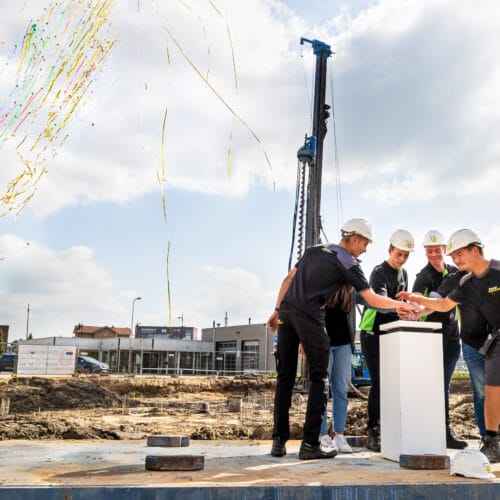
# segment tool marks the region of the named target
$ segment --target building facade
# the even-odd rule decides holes
[[[168,326],[146,326],[137,324],[135,328],[135,337],[138,338],[175,339],[198,340],[196,328],[191,326],[180,326],[176,327]]]
[[[87,355],[109,364],[111,373],[128,373],[148,375],[209,375],[213,374],[228,375],[256,372],[275,372],[274,351],[275,337],[268,330],[265,324],[254,324],[210,328],[202,330],[202,340],[196,340],[155,337],[151,338],[108,337],[92,338],[79,336],[71,337],[53,337],[19,341],[20,344],[36,345],[75,346],[77,355]]]

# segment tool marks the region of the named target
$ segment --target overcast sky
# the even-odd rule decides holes
[[[414,234],[417,245],[406,266],[411,276],[426,263],[420,239],[428,229],[435,228],[449,236],[456,228],[471,227],[485,240],[487,258],[500,258],[500,226],[498,192],[500,181],[500,65],[500,7],[497,1],[417,0],[350,1],[194,0],[173,1],[117,0],[107,37],[118,41],[92,83],[92,91],[66,124],[67,139],[56,147],[31,201],[17,218],[8,213],[0,221],[0,324],[10,324],[12,340],[26,336],[27,308],[30,304],[29,332],[35,337],[71,335],[74,324],[130,326],[133,298],[142,297],[135,305],[134,324],[163,325],[169,322],[166,263],[168,243],[172,325],[211,326],[213,321],[223,324],[226,311],[230,325],[267,320],[288,265],[297,165],[296,153],[311,127],[311,99],[314,59],[311,45],[299,45],[301,36],[330,44],[334,53],[329,62],[327,102],[335,104],[335,124],[341,182],[342,212],[338,215],[334,163],[333,123],[330,119],[325,147],[322,218],[329,241],[338,242],[340,218],[364,217],[372,223],[375,240],[361,260],[366,274],[387,257],[388,238],[395,229],[405,228]],[[52,5],[50,1],[0,2],[0,104],[2,115],[9,108],[26,29]],[[24,169],[17,153],[19,138],[8,135],[0,147],[0,190]],[[163,219],[162,196],[155,170],[162,167],[162,136],[166,176],[164,187],[167,217]],[[168,30],[199,73],[187,62]],[[214,91],[235,111],[235,118]]]

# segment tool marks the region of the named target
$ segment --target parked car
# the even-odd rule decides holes
[[[76,371],[86,373],[105,373],[109,372],[109,365],[94,358],[89,356],[83,355],[77,356],[76,365]]]
[[[16,354],[12,353],[6,353],[0,356],[0,371],[14,371],[15,367],[16,358]]]

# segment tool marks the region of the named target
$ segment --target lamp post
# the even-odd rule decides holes
[[[142,299],[139,295],[138,297],[134,298],[132,302],[132,306],[131,323],[131,338],[134,336],[133,327],[134,316],[134,312],[135,302]]]
[[[134,315],[135,301],[143,299],[139,296],[135,298],[134,298],[132,302],[131,326],[131,334],[129,342],[129,359],[128,368],[130,374],[132,371],[132,338],[134,335],[133,329]]]
[[[181,316],[177,316],[179,317],[177,318],[181,320],[181,337],[183,340],[184,336],[183,319],[183,313],[182,311]]]

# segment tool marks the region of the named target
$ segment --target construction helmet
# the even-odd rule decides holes
[[[450,237],[447,244],[447,253],[450,254],[462,248],[469,246],[470,244],[474,244],[481,248],[484,246],[482,241],[474,231],[467,229],[462,229],[454,232]]]
[[[434,246],[441,245],[446,246],[446,241],[445,237],[442,233],[437,230],[430,230],[424,235],[423,239],[422,244],[424,247],[429,246]]]
[[[391,245],[401,250],[411,252],[414,250],[415,245],[413,236],[407,231],[402,229],[397,229],[392,235],[390,239]]]
[[[451,462],[450,471],[450,475],[460,475],[466,477],[481,479],[494,479],[497,477],[491,471],[491,466],[487,457],[480,451],[476,449],[466,449],[457,453]]]
[[[373,241],[372,236],[372,229],[369,223],[364,219],[354,218],[346,221],[341,229],[341,233],[342,237],[353,235],[359,235],[367,239],[370,243]]]

